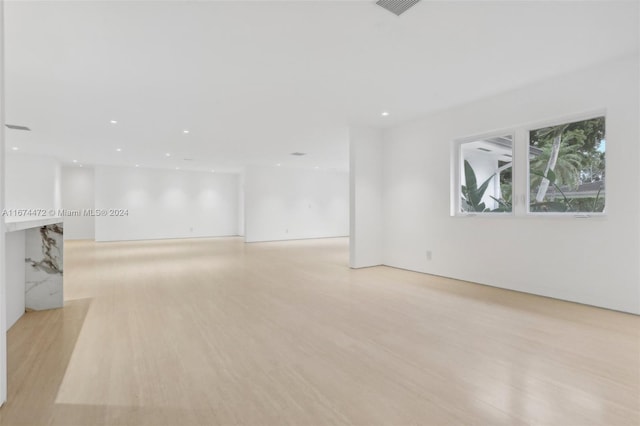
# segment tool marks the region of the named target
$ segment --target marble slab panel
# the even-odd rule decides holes
[[[63,307],[63,223],[57,223],[26,230],[26,256],[25,260],[26,266],[25,306],[27,310],[43,310]]]

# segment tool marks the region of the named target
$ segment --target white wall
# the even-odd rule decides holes
[[[239,175],[238,194],[238,236],[245,236],[245,195],[244,191],[245,185],[245,171]]]
[[[382,255],[383,251],[382,242],[383,232],[382,201],[382,188],[383,178],[382,174],[383,154],[382,134],[381,130],[363,127],[350,127],[350,134],[350,267],[357,268],[379,265],[383,262]]]
[[[25,252],[26,236],[25,231],[14,231],[5,234],[7,250],[5,263],[6,269],[6,327],[7,331],[25,312],[25,276],[26,272],[25,265]]]
[[[60,195],[60,163],[55,159],[50,157],[12,153],[7,153],[6,158],[6,170],[5,203],[6,209],[33,209],[58,210],[61,204]]]
[[[95,241],[137,240],[152,239],[228,236],[238,234],[238,188],[239,180],[237,174],[229,174],[115,167],[95,166],[95,209],[128,209],[128,216],[115,216],[95,217]]]
[[[62,167],[61,172],[61,205],[64,210],[84,211],[86,209],[94,209],[95,203],[94,172],[93,168],[67,167]],[[64,240],[88,239],[93,240],[95,237],[95,222],[94,217],[81,215],[82,216],[74,216],[70,215],[65,217],[64,222]]]
[[[384,218],[384,264],[629,312],[640,313],[640,274],[637,266],[640,255],[640,195],[637,184],[640,178],[639,84],[638,56],[546,81],[453,109],[389,130],[385,135],[383,176]],[[546,217],[450,217],[451,144],[453,140],[524,124],[532,124],[603,108],[607,109],[607,170],[606,217],[585,219]],[[521,188],[526,181],[526,154],[515,169],[515,188]],[[516,133],[516,150],[526,148],[526,132]],[[432,260],[427,260],[426,250],[432,250]],[[522,212],[525,206],[521,203],[517,207]]]
[[[252,166],[247,168],[245,176],[245,238],[246,242],[268,241],[345,236],[349,235],[349,184],[347,172],[324,170],[313,170],[279,167],[264,167]]]
[[[5,268],[5,225],[3,220],[0,220],[0,407],[6,401],[7,389],[6,326],[6,293]],[[5,185],[6,179],[5,175],[6,171],[5,156],[5,123],[4,82],[4,0],[0,0],[0,42],[0,210],[5,209]]]

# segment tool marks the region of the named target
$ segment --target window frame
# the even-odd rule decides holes
[[[533,212],[530,210],[531,200],[531,184],[530,180],[531,176],[530,163],[528,151],[530,146],[530,136],[532,131],[563,124],[569,124],[603,117],[605,121],[605,135],[604,140],[607,141],[607,125],[608,117],[606,109],[600,109],[600,110],[568,115],[562,117],[536,122],[522,127],[526,135],[525,137],[526,165],[526,173],[525,177],[526,183],[526,189],[524,197],[525,205],[524,212],[525,216],[534,217],[579,218],[602,217],[607,216],[606,181],[605,184],[605,204],[602,212]],[[605,172],[608,167],[608,157],[605,149]]]
[[[516,128],[510,128],[499,130],[455,139],[452,144],[451,162],[452,160],[451,168],[453,175],[451,181],[452,188],[450,192],[452,195],[450,216],[454,217],[472,217],[476,216],[487,217],[511,217],[515,216],[517,200],[516,184],[517,178],[517,167],[518,150],[516,140]],[[507,136],[511,137],[512,145],[512,177],[511,181],[512,187],[512,208],[510,212],[468,212],[462,211],[461,195],[461,175],[464,168],[464,160],[462,152],[462,147],[464,144],[474,142],[479,140]]]

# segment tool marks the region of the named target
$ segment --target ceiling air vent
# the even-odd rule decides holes
[[[421,0],[377,0],[376,4],[396,15],[399,16],[413,6]]]
[[[32,130],[31,129],[25,126],[15,125],[10,124],[6,124],[6,127],[10,129],[28,131]]]
[[[492,152],[492,150],[485,148],[481,147],[479,147],[476,149],[486,152]]]
[[[296,156],[302,156],[306,155],[306,153],[298,152],[294,152],[289,155]]]

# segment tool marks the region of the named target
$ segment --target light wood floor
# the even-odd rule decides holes
[[[640,425],[640,317],[383,267],[351,271],[347,266],[347,239],[337,239],[244,245],[239,238],[117,243],[67,242],[65,254],[65,309],[27,314],[9,331],[9,401],[0,411],[0,425],[323,425],[327,424],[392,425]]]

